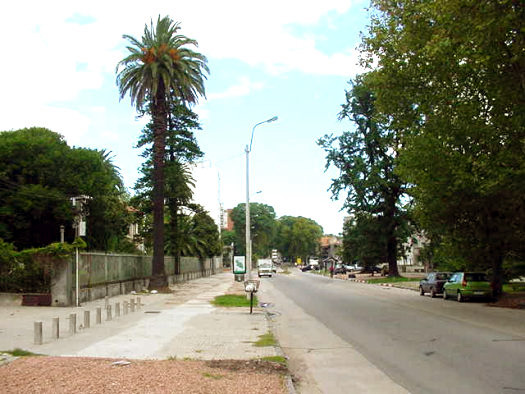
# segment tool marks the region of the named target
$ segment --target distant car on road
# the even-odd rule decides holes
[[[433,298],[438,294],[442,294],[444,284],[449,280],[451,276],[451,272],[430,272],[426,278],[421,280],[419,285],[420,295],[423,296],[427,293],[430,293],[430,297]]]
[[[263,276],[267,276],[271,277],[274,272],[274,267],[273,262],[269,259],[259,259],[257,263],[258,267],[258,275],[259,277]]]
[[[302,273],[303,272],[309,271],[312,270],[312,266],[311,265],[307,265],[301,268]]]
[[[467,299],[472,298],[486,298],[491,299],[493,295],[491,285],[486,274],[478,272],[456,272],[451,277],[443,286],[443,298],[446,299],[449,297],[455,297],[459,303]]]

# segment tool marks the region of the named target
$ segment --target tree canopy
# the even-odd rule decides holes
[[[340,119],[349,119],[356,128],[345,132],[339,138],[328,134],[317,142],[327,153],[327,169],[331,164],[339,170],[339,176],[333,179],[330,189],[336,200],[342,192],[346,192],[344,207],[356,220],[350,232],[349,223],[347,223],[345,237],[356,236],[355,232],[363,231],[359,238],[364,237],[367,242],[358,244],[361,250],[366,247],[377,256],[383,256],[384,260],[375,263],[388,261],[390,275],[394,276],[398,275],[397,258],[400,241],[404,241],[407,217],[402,201],[406,191],[406,185],[395,171],[397,154],[400,148],[399,136],[389,124],[377,116],[375,105],[375,94],[368,85],[367,76],[357,76],[351,83],[351,89],[346,92],[346,103],[343,104]],[[367,256],[365,250],[358,255]]]
[[[413,186],[410,192],[415,198],[417,218],[425,230],[446,245],[451,258],[462,258],[471,267],[492,270],[495,287],[501,288],[501,270],[504,259],[524,259],[525,211],[525,45],[525,7],[518,1],[445,0],[416,2],[408,0],[399,1],[373,0],[375,12],[368,34],[364,38],[362,48],[364,62],[369,65],[371,86],[377,97],[377,108],[400,134],[403,148],[399,157],[399,174]]]
[[[253,255],[254,259],[266,257],[270,255],[276,227],[275,223],[276,215],[273,207],[260,203],[250,203],[250,218]],[[236,253],[241,254],[245,254],[246,216],[245,203],[239,203],[232,211],[232,219],[234,223],[234,230],[238,241],[235,243]]]
[[[283,216],[277,220],[277,230],[275,240],[276,247],[282,255],[291,261],[300,256],[305,262],[309,256],[314,256],[318,255],[319,249],[319,241],[323,234],[323,228],[312,219],[301,217]]]
[[[118,168],[113,165],[108,152],[91,149],[69,147],[62,136],[48,129],[36,127],[12,131],[0,132],[0,238],[12,243],[19,249],[44,246],[60,240],[59,226],[64,224],[66,232],[66,240],[72,240],[75,234],[72,228],[73,216],[70,198],[79,195],[86,195],[92,197],[88,204],[87,231],[87,240],[89,249],[117,251],[125,236],[130,218],[126,210],[125,195]]]

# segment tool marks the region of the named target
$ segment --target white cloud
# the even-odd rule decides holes
[[[231,86],[222,92],[216,93],[211,93],[207,95],[209,100],[237,97],[245,96],[256,90],[262,90],[263,84],[259,82],[253,82],[247,77],[241,77],[238,84]]]
[[[30,127],[44,127],[63,135],[70,145],[82,145],[83,137],[88,131],[91,120],[79,112],[66,108],[41,105],[40,107],[36,105],[31,107],[31,110],[23,114],[22,111],[13,113],[7,112],[2,114],[1,125],[1,130],[12,130]]]
[[[346,13],[353,3],[347,0],[325,0],[321,2],[306,2],[302,0],[268,0],[264,2],[250,2],[243,0],[199,0],[188,2],[166,0],[145,2],[131,1],[110,1],[93,0],[89,2],[24,0],[0,4],[0,33],[5,39],[2,47],[3,59],[0,63],[3,93],[0,97],[0,107],[6,115],[0,122],[0,130],[31,124],[42,124],[70,135],[73,141],[89,127],[89,120],[76,108],[66,109],[67,103],[73,103],[84,90],[100,90],[105,77],[115,78],[115,65],[125,54],[123,34],[141,37],[145,23],[159,15],[169,15],[175,20],[183,22],[181,33],[198,40],[200,44],[199,50],[210,58],[239,60],[250,65],[258,65],[273,73],[300,71],[304,73],[323,75],[352,75],[355,71],[356,55],[352,50],[343,50],[334,54],[323,53],[316,46],[316,37],[311,35],[303,37],[295,36],[289,27],[311,26],[319,22],[324,15]],[[210,99],[238,97],[262,88],[262,84],[242,77],[238,84],[222,92],[209,94]],[[200,114],[207,116],[203,109]]]

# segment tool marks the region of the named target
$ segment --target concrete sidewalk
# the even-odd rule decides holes
[[[219,308],[209,304],[214,297],[227,293],[243,293],[243,285],[233,281],[233,275],[228,272],[175,285],[172,294],[149,294],[123,295],[87,303],[80,308],[0,306],[0,350],[10,350],[17,348],[48,355],[84,356],[141,359],[189,358],[206,360],[215,359],[252,359],[281,354],[280,349],[273,347],[256,347],[252,344],[269,331],[269,325],[264,311],[257,306],[251,315],[248,308]],[[43,345],[34,345],[33,321],[43,321]],[[139,310],[123,315],[123,302],[139,298],[142,305]],[[52,319],[58,316],[60,323],[60,339],[54,339],[51,334]],[[72,312],[77,314],[77,334],[69,333],[69,316]],[[83,327],[84,310],[90,311],[90,328]],[[96,324],[95,314],[97,307],[102,308],[102,324]],[[106,304],[112,305],[112,319],[107,321]],[[121,313],[119,317],[115,317],[115,305],[120,302]]]

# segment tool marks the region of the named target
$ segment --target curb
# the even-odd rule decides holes
[[[365,280],[364,280],[349,278],[348,281],[373,285],[387,287],[391,287],[408,290],[414,291],[418,291],[418,289],[417,288],[407,287],[397,284],[393,283],[369,283]]]
[[[287,360],[288,359],[280,346],[276,336],[274,334],[273,326],[273,322],[270,315],[268,311],[264,307],[264,314],[267,321],[268,328],[272,333],[277,342],[277,346],[274,346],[277,355],[281,356]],[[296,392],[291,375],[288,370],[288,373],[284,377],[284,382],[286,390],[287,390],[288,394],[296,394]]]

